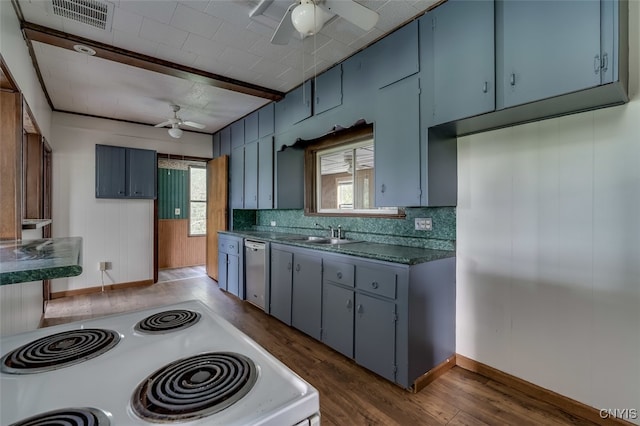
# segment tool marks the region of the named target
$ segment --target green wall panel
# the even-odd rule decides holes
[[[189,194],[188,190],[189,186],[188,171],[184,170],[168,169],[158,168],[158,215],[159,219],[184,219],[188,218],[188,198]],[[180,214],[176,216],[175,211],[176,207],[180,209]]]

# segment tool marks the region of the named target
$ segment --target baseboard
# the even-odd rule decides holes
[[[102,290],[102,285],[97,287],[91,287],[73,290],[69,290],[56,292],[51,292],[51,298],[55,299],[72,296],[84,295],[96,293],[100,293]],[[131,282],[105,285],[104,288],[105,291],[110,290],[123,289],[127,288],[140,287],[148,286],[153,284],[153,279],[138,281]]]
[[[614,425],[635,426],[634,424],[621,419],[609,417],[602,418],[600,410],[577,401],[514,376],[456,353],[456,365],[467,370],[477,373],[490,379],[515,389],[535,398],[553,405],[568,413],[601,425]]]
[[[414,393],[416,393],[423,389],[432,382],[446,372],[452,368],[456,365],[456,355],[454,355],[416,379],[414,383],[412,388]]]

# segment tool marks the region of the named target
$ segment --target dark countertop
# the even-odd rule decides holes
[[[82,243],[82,237],[58,238],[0,242],[0,285],[19,283],[74,276],[80,275],[82,271],[81,261]]]
[[[412,265],[456,256],[455,251],[439,250],[369,242],[363,241],[332,245],[315,243],[306,241],[297,240],[293,239],[302,235],[298,234],[256,231],[219,231],[219,233],[231,235],[244,238],[252,238],[264,241],[278,243],[330,252],[343,254],[402,264]]]

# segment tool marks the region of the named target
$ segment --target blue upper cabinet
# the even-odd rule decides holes
[[[620,24],[620,1],[616,0],[601,0],[601,41],[601,70],[600,74],[601,80],[601,84],[605,84],[619,81],[620,77],[620,68],[619,63],[620,57],[619,53],[620,45],[619,34]],[[622,5],[627,6],[626,1]],[[622,66],[626,68],[627,63]]]
[[[375,207],[388,207],[419,206],[421,202],[420,175],[421,164],[420,147],[420,122],[419,118],[420,104],[420,89],[418,76],[414,76],[379,90],[378,98],[376,103],[378,107],[377,118],[374,124],[375,164]]]
[[[213,158],[217,158],[221,155],[220,151],[221,147],[220,142],[220,132],[218,132],[212,135],[212,146]]]
[[[274,125],[274,111],[275,103],[272,102],[263,107],[258,111],[259,117],[259,139],[269,135],[271,135],[275,132]]]
[[[230,186],[230,204],[232,209],[240,209],[244,208],[244,147],[243,146],[233,149],[230,161],[230,177],[231,181]]]
[[[449,0],[426,15],[421,19],[421,42],[425,56],[423,63],[424,67],[430,69],[424,73],[432,72],[433,84],[432,126],[492,111],[495,109],[495,65],[494,42],[494,1]]]
[[[258,140],[258,121],[259,115],[257,110],[249,115],[244,119],[244,139],[245,143],[253,142]]]
[[[276,104],[275,114],[276,128],[276,132],[282,132],[287,131],[289,127],[311,116],[312,112],[312,99],[313,95],[312,91],[311,80],[307,80],[305,83],[287,94],[285,98]]]
[[[239,120],[231,124],[231,148],[234,150],[239,147],[244,145],[245,141],[245,133],[244,120]]]
[[[315,99],[314,112],[316,115],[333,108],[342,104],[342,65],[340,64],[319,75],[315,80]]]
[[[520,1],[496,1],[497,92],[496,107],[500,109],[556,96],[600,85],[601,52],[600,44],[601,4],[597,1],[543,1],[524,0]]]
[[[274,150],[273,143],[273,136],[265,136],[259,140],[258,145],[258,202],[257,209],[272,209],[274,204],[274,199],[273,194],[274,190],[273,161]]]
[[[224,127],[220,132],[220,155],[231,155],[231,132],[230,127]]]
[[[398,81],[404,78],[419,72],[418,21],[415,20],[389,35],[370,47],[373,61],[376,87],[381,88]]]
[[[258,142],[255,142],[245,145],[244,160],[244,209],[258,209],[258,171],[259,167],[258,160]]]
[[[101,145],[96,145],[96,198],[126,198],[155,199],[157,195],[157,156],[156,151],[150,150]]]

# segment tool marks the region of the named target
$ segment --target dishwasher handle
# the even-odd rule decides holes
[[[245,247],[250,249],[254,251],[263,250],[265,250],[265,243],[263,242],[259,242],[247,240],[245,240],[245,244],[244,242]]]

